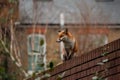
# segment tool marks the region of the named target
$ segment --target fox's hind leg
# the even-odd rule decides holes
[[[68,60],[72,59],[74,55],[74,54],[73,50],[69,56],[68,55]]]

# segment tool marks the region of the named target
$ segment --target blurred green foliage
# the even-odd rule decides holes
[[[7,60],[5,60],[1,63],[0,64],[0,79],[3,80],[17,80],[16,77],[16,73],[15,75],[16,72],[9,73],[8,70],[8,64]]]
[[[11,16],[14,12],[14,8],[12,8],[9,10],[9,14],[11,14]]]
[[[49,68],[52,69],[53,69],[54,65],[55,64],[51,61],[49,64]]]
[[[18,2],[18,0],[8,0],[8,2],[14,4]]]
[[[7,18],[1,17],[0,18],[0,23],[2,23],[2,24],[7,22]]]
[[[57,80],[62,80],[62,78],[59,74],[57,77]]]
[[[44,40],[42,38],[40,41],[40,46],[43,46],[44,44]]]

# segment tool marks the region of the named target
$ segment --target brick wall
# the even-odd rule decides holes
[[[52,70],[53,71],[50,71],[46,72],[50,74],[50,78],[49,76],[48,80],[56,80],[61,77],[58,76],[62,76],[62,80],[92,80],[92,79],[95,75],[95,73],[98,73],[99,78],[100,76],[104,78],[107,78],[107,80],[120,80],[120,39],[117,40],[112,42],[108,44],[91,51],[92,52],[89,52],[80,56],[81,57],[77,57],[63,63],[64,64],[59,65]],[[27,79],[29,80],[35,80],[33,79],[37,77],[40,77],[44,75],[40,74],[35,76],[34,77],[34,78],[32,78]],[[108,60],[107,62],[102,65],[100,65],[101,61],[102,63],[106,60]],[[105,55],[103,57],[103,54],[107,54]]]

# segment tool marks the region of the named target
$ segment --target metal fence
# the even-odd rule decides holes
[[[51,74],[49,75],[51,76],[44,80],[100,80],[98,79],[105,80],[120,80],[120,39],[117,40],[112,42],[89,52],[78,57],[76,57],[70,60],[63,63],[64,64],[59,65],[52,70],[45,72]],[[29,80],[33,80],[37,77],[39,76],[40,77],[44,75],[41,73],[42,74],[38,74],[38,75],[28,79]]]

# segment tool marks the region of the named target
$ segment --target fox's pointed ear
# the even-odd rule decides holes
[[[65,31],[66,35],[68,32],[68,28],[66,28]]]
[[[61,32],[61,30],[58,30],[58,32]]]

